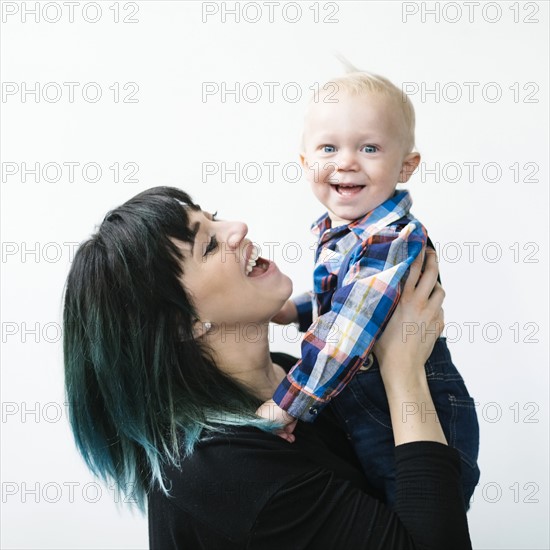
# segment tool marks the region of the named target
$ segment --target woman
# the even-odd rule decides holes
[[[346,548],[417,548],[471,549],[459,480],[460,463],[456,451],[448,446],[435,414],[424,414],[434,410],[423,366],[443,326],[441,306],[444,294],[438,283],[434,253],[427,253],[426,268],[420,281],[420,263],[413,265],[402,299],[376,348],[390,407],[396,447],[397,491],[395,511],[390,511],[369,488],[345,436],[336,426],[328,406],[313,424],[298,423],[292,435],[254,414],[295,362],[293,357],[269,352],[267,325],[289,296],[293,285],[272,262],[258,258],[243,223],[222,221],[203,211],[181,190],[163,187],[147,190],[108,214],[96,233],[77,250],[67,281],[64,312],[65,373],[71,424],[78,447],[91,470],[106,481],[112,479],[144,508],[147,499],[151,548]],[[425,325],[426,329],[403,341],[401,328],[406,321]]]

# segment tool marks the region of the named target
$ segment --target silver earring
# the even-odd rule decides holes
[[[195,322],[194,326],[193,331],[194,338],[200,338],[204,336],[207,332],[211,330],[212,326],[212,322],[203,322],[198,319]]]

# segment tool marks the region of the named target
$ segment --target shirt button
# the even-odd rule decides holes
[[[365,371],[369,370],[372,366],[374,362],[374,355],[370,352],[369,354],[363,364],[363,365],[360,366],[359,370],[364,371]]]
[[[318,409],[315,407],[310,407],[309,412],[312,415],[317,415],[318,413]]]

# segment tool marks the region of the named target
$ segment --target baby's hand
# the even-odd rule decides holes
[[[297,423],[297,419],[292,416],[282,409],[271,399],[262,404],[256,411],[256,415],[269,420],[285,424],[281,429],[274,432],[275,434],[291,443],[295,441],[295,436],[293,433]]]
[[[292,300],[287,300],[281,309],[271,320],[273,322],[279,324],[286,325],[298,321],[298,312],[296,306]]]

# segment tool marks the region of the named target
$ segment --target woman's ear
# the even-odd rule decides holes
[[[211,330],[213,324],[207,321],[205,322],[198,320],[196,320],[193,326],[193,335],[194,339],[198,339],[203,337],[207,332]]]
[[[407,155],[404,160],[402,166],[398,181],[400,183],[406,183],[410,178],[410,177],[419,165],[421,158],[420,154],[417,152],[412,152]]]
[[[305,169],[309,168],[309,165],[305,156],[305,153],[301,153],[299,156],[302,167]]]

